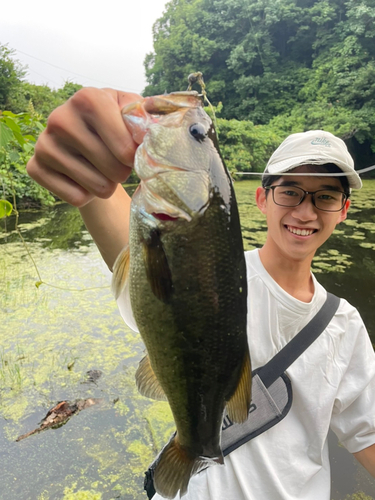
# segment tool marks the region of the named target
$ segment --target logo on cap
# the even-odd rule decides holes
[[[311,143],[312,145],[316,145],[328,147],[331,147],[330,141],[325,138],[316,137]]]

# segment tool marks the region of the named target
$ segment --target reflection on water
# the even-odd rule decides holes
[[[81,498],[138,500],[146,498],[142,491],[143,471],[172,432],[171,415],[165,403],[150,401],[136,393],[133,374],[144,350],[140,338],[123,324],[109,290],[109,278],[104,275],[104,266],[76,210],[63,204],[51,210],[21,215],[20,228],[27,242],[44,281],[60,288],[54,288],[44,285],[36,289],[37,273],[12,226],[13,220],[7,220],[7,232],[0,230],[0,280],[2,288],[0,299],[0,438],[0,499],[36,499],[40,500]],[[373,291],[375,279],[375,181],[367,181],[363,190],[353,195],[353,206],[348,220],[341,224],[314,260],[313,268],[321,283],[332,292],[345,297],[359,309],[375,343],[375,312]],[[332,500],[342,500],[358,491],[375,498],[375,482],[331,436],[333,480]],[[262,246],[266,235],[265,218],[255,207],[254,190],[258,184],[255,180],[236,183],[246,249]],[[47,430],[16,443],[16,437],[37,427],[49,409],[62,400],[74,401],[88,398],[102,398],[103,402],[74,415],[64,426],[54,430]],[[102,376],[96,381],[88,382],[86,372],[93,369],[101,370]]]

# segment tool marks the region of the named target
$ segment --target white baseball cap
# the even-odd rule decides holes
[[[276,150],[268,161],[264,174],[281,174],[290,170],[298,166],[307,164],[314,165],[320,165],[332,163],[336,165],[345,173],[349,173],[347,177],[350,188],[359,189],[362,187],[362,182],[360,177],[354,169],[354,161],[350,154],[344,141],[328,132],[320,130],[313,130],[305,132],[293,134],[287,137]]]

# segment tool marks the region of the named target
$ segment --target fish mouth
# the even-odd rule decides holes
[[[159,220],[164,222],[171,221],[176,221],[180,219],[179,217],[174,217],[168,214],[160,212],[152,212],[151,215],[155,218]]]
[[[302,237],[308,237],[317,232],[318,230],[315,228],[302,228],[285,224],[284,226],[287,230],[289,232],[293,234],[294,235]]]

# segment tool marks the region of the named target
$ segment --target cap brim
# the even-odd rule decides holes
[[[313,159],[308,156],[304,157],[302,156],[297,158],[289,158],[267,166],[264,174],[270,173],[273,174],[278,174],[282,175],[282,173],[287,172],[299,166],[308,164],[313,165],[320,165],[327,164],[327,158],[317,159],[318,158]],[[362,181],[360,177],[356,171],[345,163],[338,161],[332,162],[332,159],[330,162],[334,163],[338,167],[345,173],[349,183],[349,187],[353,189],[360,189],[362,186]]]

